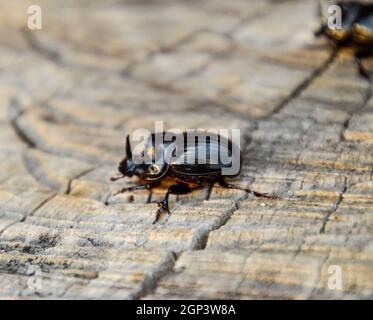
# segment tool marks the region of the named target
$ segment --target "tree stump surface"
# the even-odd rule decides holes
[[[367,98],[371,86],[358,74],[351,50],[342,50],[335,54],[327,41],[312,36],[318,25],[315,1],[161,1],[87,1],[37,1],[42,8],[43,30],[28,30],[27,9],[34,1],[17,0],[0,2],[0,298],[109,299],[175,299],[327,298],[373,298],[373,101]],[[112,192],[132,182],[127,180],[109,182],[124,154],[124,136],[138,128],[154,129],[154,120],[164,120],[165,128],[239,128],[244,141],[242,173],[229,181],[256,191],[279,195],[279,200],[259,199],[245,192],[224,190],[218,187],[171,199],[171,215],[152,225],[160,193],[137,192],[110,197]],[[373,58],[363,62],[372,71]],[[335,280],[340,274],[341,286]]]

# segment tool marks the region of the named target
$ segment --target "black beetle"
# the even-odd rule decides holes
[[[206,164],[190,164],[176,161],[169,163],[165,161],[158,163],[154,160],[153,163],[136,163],[133,158],[129,135],[127,135],[125,148],[126,154],[125,158],[120,162],[118,169],[121,175],[111,178],[111,181],[115,181],[124,177],[138,176],[141,184],[119,190],[114,195],[125,192],[145,189],[149,191],[156,187],[166,188],[167,190],[165,197],[162,201],[158,203],[159,208],[156,213],[156,217],[153,224],[155,224],[163,211],[170,214],[168,200],[170,194],[178,195],[187,194],[194,190],[209,186],[211,187],[216,183],[225,188],[242,190],[257,196],[272,199],[276,199],[277,197],[264,194],[235,186],[226,182],[222,173],[223,168],[231,165],[225,165],[220,160],[216,163],[209,162],[210,156],[213,152],[219,152],[221,148],[225,148],[225,151],[232,155],[232,162],[240,160],[239,165],[241,164],[241,154],[238,155],[239,159],[235,158],[232,152],[232,141],[219,135],[201,142],[197,140],[193,145],[188,144],[187,134],[183,132],[184,149],[182,155],[187,157],[188,152],[192,151],[196,158],[201,147],[206,149]],[[174,150],[173,141],[165,142],[162,138],[162,144],[156,145],[155,133],[153,133],[141,153],[150,153],[153,161],[158,150],[162,150],[161,154]],[[164,132],[160,134],[164,137]]]
[[[342,16],[342,24],[341,28],[329,28],[328,24],[322,9],[321,3],[319,3],[319,14],[321,21],[321,26],[319,30],[315,32],[316,36],[324,35],[335,43],[337,49],[346,46],[351,46],[356,48],[355,57],[359,69],[360,75],[372,82],[369,73],[361,63],[362,58],[372,55],[373,51],[373,4],[362,3],[353,1],[349,2],[344,2],[340,1],[334,4],[340,7]]]

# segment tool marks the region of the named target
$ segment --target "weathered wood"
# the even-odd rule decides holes
[[[72,1],[40,1],[43,12],[43,30],[27,30],[27,8],[33,1],[1,1],[0,11],[0,298],[103,298],[126,299],[177,298],[373,298],[373,181],[373,148],[372,101],[367,99],[369,84],[359,76],[351,52],[343,49],[334,56],[325,39],[315,39],[312,35],[318,24],[314,1],[198,1]],[[243,168],[240,176],[233,179],[235,183],[257,191],[279,195],[281,200],[263,200],[239,191],[227,191],[218,187],[171,199],[173,213],[154,226],[152,222],[161,194],[140,192],[109,197],[111,193],[128,182],[108,182],[123,154],[124,135],[139,127],[152,128],[155,120],[164,120],[166,128],[240,128],[244,140],[250,141],[243,153]],[[340,267],[342,287],[335,290],[330,287],[330,266]],[[363,62],[372,71],[373,58]]]

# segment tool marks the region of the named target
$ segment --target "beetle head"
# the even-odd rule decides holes
[[[115,177],[111,177],[110,179],[111,181],[115,181],[120,179],[126,177],[126,176],[131,177],[136,174],[136,166],[133,160],[132,152],[130,142],[129,135],[127,135],[126,138],[125,150],[126,152],[125,158],[119,163],[118,170],[120,173],[120,175]]]
[[[129,135],[126,136],[125,153],[125,158],[119,163],[118,170],[123,176],[123,177],[126,176],[131,177],[136,174],[137,166],[134,162],[131,148],[130,139]]]
[[[149,163],[151,164],[143,163],[139,163],[134,161],[131,147],[130,142],[129,135],[127,135],[126,140],[125,150],[126,154],[124,159],[119,163],[118,170],[120,172],[120,176],[111,178],[111,181],[115,181],[124,177],[128,177],[137,176],[143,179],[148,180],[158,180],[162,178],[168,169],[168,165],[164,163]],[[147,152],[154,152],[154,148],[150,148]]]

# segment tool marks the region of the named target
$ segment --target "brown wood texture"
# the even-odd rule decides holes
[[[316,1],[217,1],[213,0],[193,1],[83,1],[38,1],[43,11],[43,30],[27,30],[27,8],[33,1],[16,0],[0,2],[0,298],[110,298],[117,299],[218,298],[239,299],[262,298],[373,298],[373,102],[367,98],[369,84],[359,76],[350,50],[343,50],[334,55],[327,41],[312,36],[319,23],[316,13]],[[146,191],[109,197],[110,193],[130,182],[108,182],[124,152],[124,136],[137,128],[153,128],[154,120],[163,120],[168,128],[239,128],[249,143],[243,151],[242,175],[231,180],[238,185],[280,196],[280,200],[260,200],[244,192],[224,190],[218,187],[171,199],[172,216],[152,225],[160,194],[153,194],[150,200]],[[330,288],[331,265],[341,269],[342,288]],[[366,59],[365,64],[372,71],[373,59]]]

